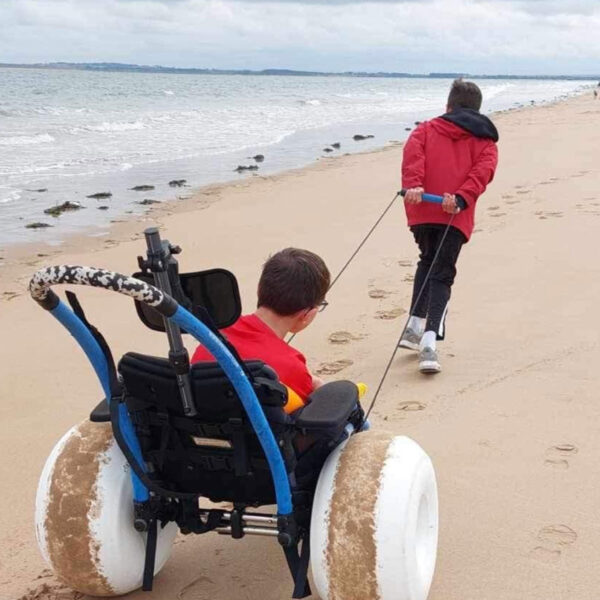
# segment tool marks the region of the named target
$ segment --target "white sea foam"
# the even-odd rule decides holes
[[[515,84],[511,82],[507,82],[507,83],[487,85],[482,86],[482,92],[487,102],[488,101],[496,97],[509,90],[515,86]]]
[[[176,94],[171,90],[163,90],[163,93],[168,96],[172,96]]]
[[[19,200],[21,197],[21,190],[11,190],[5,192],[6,188],[0,188],[0,204],[3,204]]]
[[[55,141],[54,137],[45,133],[44,134],[32,135],[23,135],[4,137],[0,137],[0,146],[21,146],[41,144],[51,143]]]
[[[95,125],[88,125],[79,129],[96,132],[111,132],[132,131],[145,129],[145,125],[140,121],[135,121],[133,122],[105,122]]]

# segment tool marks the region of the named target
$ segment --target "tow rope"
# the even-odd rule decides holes
[[[407,328],[414,306],[417,305],[424,291],[426,286],[429,282],[429,278],[438,258],[444,242],[454,219],[456,213],[451,215],[448,223],[445,228],[441,239],[431,264],[415,300],[411,307],[407,320],[395,345],[393,351],[380,380],[370,405],[365,415],[365,419],[369,417],[397,352],[401,340]],[[385,208],[381,214],[338,273],[331,283],[327,291],[328,294],[334,286],[381,222],[399,196],[405,197],[406,189],[402,189],[396,193],[391,201]],[[440,196],[425,193],[421,195],[424,201],[441,204],[444,199]],[[287,341],[289,345],[297,334],[293,333]]]

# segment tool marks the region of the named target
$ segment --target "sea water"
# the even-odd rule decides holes
[[[124,213],[142,213],[147,207],[139,203],[145,199],[176,202],[193,187],[303,166],[323,157],[369,150],[406,138],[415,122],[442,114],[451,79],[176,74],[0,68],[0,248],[12,243],[42,240],[55,243],[71,232],[87,230],[93,235]],[[484,95],[483,113],[559,99],[580,91],[586,82],[553,80],[476,80]],[[43,211],[64,201],[79,202],[86,209],[63,213],[55,219]],[[188,188],[174,188],[167,184],[173,179],[186,179]],[[259,171],[234,172],[237,166],[259,165]],[[26,229],[31,222],[42,222],[53,226],[46,229]],[[99,192],[111,192],[111,198],[97,200],[86,197]],[[130,188],[140,185],[152,185],[155,189],[138,193]],[[374,136],[360,142],[353,139],[355,134]],[[263,153],[265,161],[257,163],[251,156]],[[335,142],[341,147],[325,152]]]

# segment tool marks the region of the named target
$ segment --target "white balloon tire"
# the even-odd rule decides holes
[[[322,600],[364,600],[368,598],[383,600],[426,600],[432,582],[437,552],[438,530],[438,503],[435,473],[430,459],[418,444],[407,437],[369,431],[353,435],[329,456],[320,474],[312,510],[310,538],[311,546],[311,569],[316,590]]]
[[[136,531],[133,526],[133,492],[129,466],[112,435],[110,423],[93,423],[87,420],[68,431],[52,450],[44,466],[37,489],[35,515],[36,537],[43,557],[59,579],[78,592],[95,596],[112,596],[124,594],[141,587],[145,554],[146,535]],[[178,528],[173,522],[159,528],[155,566],[155,574],[159,572],[169,557]]]

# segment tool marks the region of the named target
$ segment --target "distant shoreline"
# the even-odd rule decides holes
[[[421,74],[397,72],[327,72],[286,69],[268,69],[258,70],[236,69],[185,68],[116,63],[85,63],[53,62],[51,63],[0,63],[0,68],[33,69],[64,70],[78,70],[96,72],[125,72],[179,74],[228,75],[283,76],[314,77],[346,77],[369,78],[403,78],[426,79],[448,79],[462,77],[478,79],[546,80],[558,80],[562,81],[581,80],[600,80],[600,74],[590,75],[542,75],[478,74],[447,72]]]

